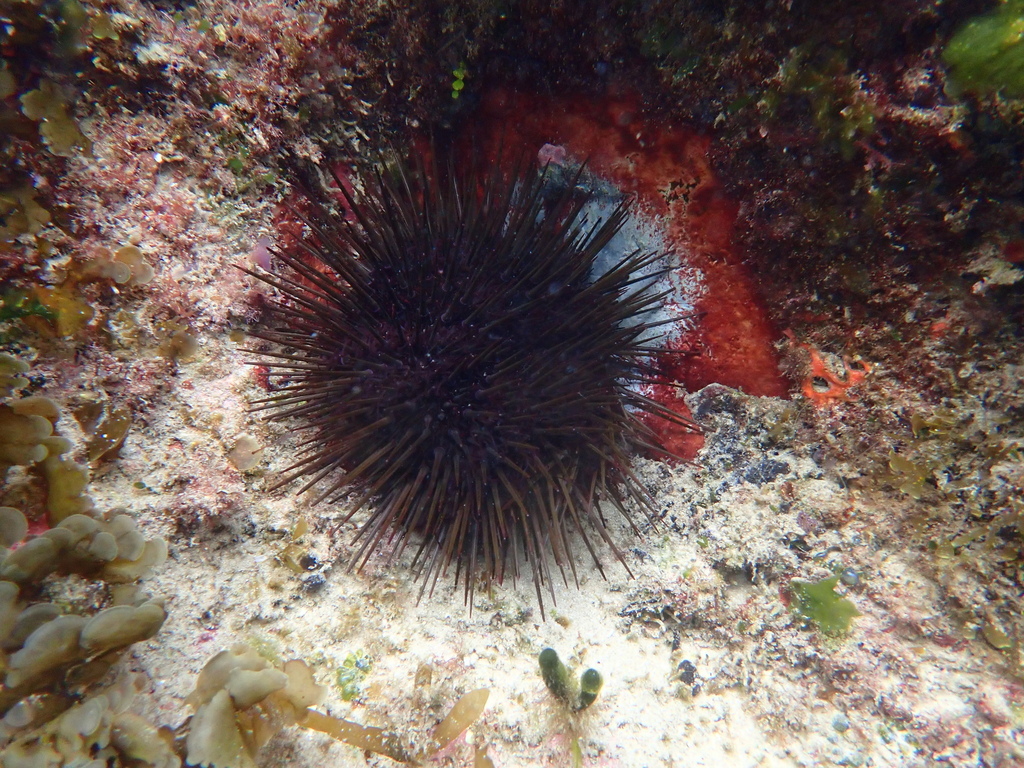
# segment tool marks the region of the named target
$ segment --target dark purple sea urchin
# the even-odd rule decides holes
[[[349,193],[338,183],[350,213],[338,213],[328,196],[304,188],[312,213],[302,216],[309,231],[299,254],[276,253],[287,274],[250,273],[277,290],[279,298],[270,300],[270,329],[252,334],[274,346],[260,352],[276,391],[254,405],[275,420],[297,418],[310,437],[280,484],[305,477],[304,491],[323,483],[320,498],[356,497],[352,512],[370,504],[373,511],[356,536],[360,546],[353,562],[362,565],[383,542],[394,542],[394,557],[416,541],[413,567],[425,590],[453,565],[470,601],[476,583],[518,576],[521,558],[528,560],[543,612],[541,588],[551,584],[550,562],[577,575],[569,531],[575,530],[600,570],[594,531],[626,565],[608,532],[601,504],[618,510],[635,530],[633,510],[650,515],[653,501],[630,469],[631,454],[656,447],[653,433],[636,416],[640,410],[683,423],[683,418],[641,394],[639,385],[652,376],[649,311],[662,298],[645,289],[657,255],[633,252],[604,274],[592,275],[595,258],[622,226],[628,213],[625,202],[601,222],[588,223],[581,212],[589,197],[573,179],[557,187],[524,164],[509,172],[498,163],[481,175],[475,162],[432,164],[419,159],[382,162],[361,179],[362,192]]]

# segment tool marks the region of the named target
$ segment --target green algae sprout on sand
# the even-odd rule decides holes
[[[595,701],[603,685],[603,678],[596,669],[590,668],[583,672],[578,683],[574,680],[554,649],[546,648],[541,651],[538,659],[542,678],[550,692],[574,712],[584,710]]]
[[[837,575],[815,582],[791,581],[791,593],[794,599],[794,606],[797,612],[821,631],[824,635],[839,636],[845,634],[850,628],[853,618],[861,615],[851,601],[836,594],[834,589],[841,577]]]

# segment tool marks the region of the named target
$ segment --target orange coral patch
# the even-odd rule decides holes
[[[817,349],[808,344],[796,341],[795,336],[791,330],[786,330],[785,335],[797,345],[807,350],[810,356],[809,373],[801,385],[801,392],[819,408],[838,401],[848,401],[856,398],[848,390],[865,380],[873,367],[866,361],[852,361],[844,357],[843,362],[845,372],[842,378],[836,375],[827,365]],[[815,382],[825,381],[825,388],[821,390]]]

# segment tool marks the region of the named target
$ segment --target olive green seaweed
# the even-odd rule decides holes
[[[595,669],[591,668],[584,671],[580,679],[579,709],[584,709],[590,706],[596,699],[603,685],[603,679],[600,673]]]
[[[559,658],[557,652],[551,648],[544,648],[539,655],[539,663],[542,677],[546,685],[553,695],[568,705],[572,696],[572,681],[566,668]]]
[[[989,13],[973,17],[960,27],[947,44],[941,56],[950,69],[949,87],[953,93],[972,92],[981,95],[999,93],[1006,97],[1015,98],[1024,97],[1024,0],[1008,0]]]
[[[542,678],[550,692],[572,711],[577,712],[587,708],[595,701],[603,685],[603,678],[596,669],[590,668],[584,671],[578,683],[574,680],[554,649],[546,648],[541,651],[538,659]]]

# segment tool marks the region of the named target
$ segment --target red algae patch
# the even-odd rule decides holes
[[[563,147],[573,157],[586,159],[590,169],[637,199],[637,211],[660,227],[667,247],[684,255],[682,269],[700,271],[704,290],[694,301],[698,319],[693,330],[670,342],[660,361],[664,373],[692,392],[714,382],[738,389],[754,396],[787,397],[790,385],[779,369],[775,344],[779,337],[758,294],[755,279],[734,249],[733,234],[738,206],[726,197],[708,161],[709,139],[689,129],[647,117],[634,95],[620,94],[599,99],[580,97],[544,97],[496,89],[483,101],[477,126],[488,146],[518,144],[539,149],[545,145]],[[703,444],[703,438],[657,420],[650,420],[667,449],[684,458],[692,458]],[[688,416],[681,392],[666,385],[655,387],[654,398]]]

